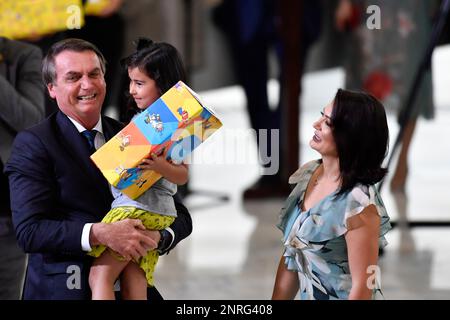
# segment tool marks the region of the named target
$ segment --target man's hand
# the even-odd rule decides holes
[[[157,230],[146,230],[145,229],[144,234],[153,239],[156,243],[157,244],[155,248],[153,249],[157,249],[158,244],[161,238],[161,235],[159,231]]]
[[[108,223],[96,223],[92,225],[90,236],[90,242],[91,246],[102,244],[108,247],[122,256],[128,261],[132,259],[136,260],[145,255],[150,250],[156,249],[159,241],[157,231],[147,231],[139,219],[125,219],[125,220],[107,224]]]

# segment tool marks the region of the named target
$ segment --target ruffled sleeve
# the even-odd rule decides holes
[[[295,173],[290,176],[289,181],[290,184],[297,184],[293,190],[288,197],[283,206],[280,212],[278,221],[277,226],[281,231],[285,232],[286,226],[292,214],[295,214],[295,208],[298,203],[299,199],[303,199],[303,197],[309,181],[313,173],[317,168],[321,162],[320,160],[314,160],[305,164],[296,171]]]
[[[359,185],[352,190],[347,198],[347,202],[344,219],[344,224],[346,229],[349,230],[348,223],[349,219],[356,216],[362,212],[366,207],[370,205],[374,205],[381,220],[380,223],[380,233],[379,244],[381,248],[385,247],[388,244],[384,236],[392,227],[389,221],[390,219],[388,215],[385,207],[380,195],[376,189],[373,185],[369,186]]]

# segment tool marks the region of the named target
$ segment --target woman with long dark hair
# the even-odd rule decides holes
[[[284,251],[278,269],[272,299],[293,299],[299,290],[300,299],[372,299],[380,291],[379,278],[380,274],[377,265],[379,248],[384,247],[387,243],[384,236],[391,227],[383,202],[374,185],[384,177],[387,170],[381,167],[388,150],[388,128],[384,106],[370,94],[339,89],[333,101],[322,110],[321,116],[313,125],[315,131],[309,146],[321,154],[321,159],[307,163],[291,176],[289,182],[297,184],[281,211],[278,227],[283,231]]]

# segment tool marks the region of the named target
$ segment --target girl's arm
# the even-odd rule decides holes
[[[284,257],[282,256],[279,264],[277,272],[273,291],[272,300],[293,300],[295,296],[299,289],[299,285],[298,276],[296,272],[291,271],[287,269],[285,264]]]
[[[140,168],[146,170],[152,170],[157,172],[161,174],[165,178],[171,182],[178,185],[182,185],[186,183],[188,179],[188,168],[186,164],[176,165],[167,160],[166,160],[164,156],[160,156],[152,155],[152,159],[144,159],[139,167]]]
[[[371,299],[373,287],[372,281],[368,278],[373,276],[372,271],[377,269],[372,266],[377,266],[379,245],[378,244],[380,222],[380,218],[374,205],[370,205],[364,209],[362,213],[353,217],[348,221],[349,229],[345,236],[348,252],[349,267],[352,279],[352,287],[349,296],[349,300],[360,299]]]

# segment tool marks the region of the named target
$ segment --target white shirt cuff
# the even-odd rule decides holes
[[[92,250],[89,240],[90,231],[93,224],[94,223],[86,223],[83,228],[81,240],[81,244],[82,250],[88,252]]]
[[[174,241],[175,237],[174,231],[169,227],[165,228],[165,230],[166,230],[172,235],[172,239],[171,242],[167,248],[167,249],[171,247]]]

